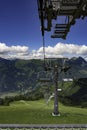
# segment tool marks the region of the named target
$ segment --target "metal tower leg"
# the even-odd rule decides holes
[[[55,116],[60,116],[58,105],[58,66],[55,66],[54,69],[54,81],[55,85],[54,94],[54,109],[52,115]]]

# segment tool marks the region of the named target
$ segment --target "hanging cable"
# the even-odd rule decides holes
[[[43,35],[43,52],[44,64],[44,68],[46,71],[46,67],[45,58],[46,58],[45,55],[45,40]]]
[[[44,61],[45,59],[45,40],[43,35],[43,51]]]

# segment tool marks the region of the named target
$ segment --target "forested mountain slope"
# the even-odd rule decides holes
[[[38,83],[37,76],[39,72],[43,71],[43,60],[33,60],[35,59],[29,60],[8,60],[0,58],[0,93],[12,92],[16,92],[18,91],[23,92],[30,89],[30,88],[34,89],[34,91],[37,97],[39,91],[39,89],[37,89]],[[74,80],[72,83],[67,83],[69,82],[64,83],[62,92],[59,93],[60,101],[61,101],[66,104],[77,105],[78,103],[78,105],[82,103],[85,104],[87,101],[87,66],[87,62],[81,57],[77,58],[73,58],[68,60],[68,64],[70,67],[69,71],[68,69],[68,74],[64,74],[65,78],[69,77],[69,73]],[[41,90],[42,85],[41,84],[40,88]],[[33,93],[32,91],[31,95]],[[77,78],[78,77],[80,78]]]

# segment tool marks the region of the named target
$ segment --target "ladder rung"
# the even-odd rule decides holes
[[[56,24],[55,28],[66,28],[68,25],[69,24]]]
[[[54,33],[57,34],[66,33],[66,30],[55,30]]]
[[[51,38],[61,38],[66,39],[66,36],[64,35],[51,35]]]
[[[71,11],[65,10],[60,10],[59,15],[73,15],[74,13],[74,11],[70,10]]]
[[[69,5],[74,6],[76,5],[77,6],[80,2],[80,0],[76,0],[78,1],[72,1],[66,2],[68,1],[62,1],[62,4],[64,5],[71,6]]]

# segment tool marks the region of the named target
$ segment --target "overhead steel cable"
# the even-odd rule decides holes
[[[43,55],[45,61],[45,39],[43,35]]]
[[[43,9],[44,11],[43,6],[43,0],[37,0],[38,7],[39,15],[41,23],[41,28],[43,41],[43,51],[44,65],[44,69],[45,67],[45,45],[44,32],[44,14]]]

